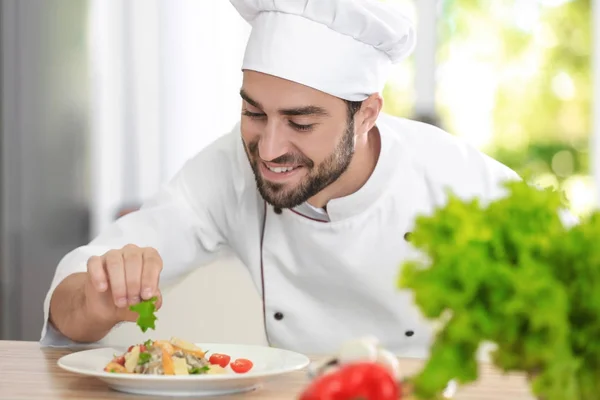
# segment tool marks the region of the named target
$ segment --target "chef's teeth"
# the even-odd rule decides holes
[[[290,171],[294,168],[292,167],[268,167],[272,172],[281,173]]]

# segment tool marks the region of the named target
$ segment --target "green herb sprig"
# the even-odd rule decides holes
[[[138,318],[136,322],[144,334],[149,328],[155,330],[155,322],[157,318],[155,314],[156,309],[155,302],[157,301],[157,297],[152,297],[151,299],[145,300],[138,303],[129,307],[130,310],[139,314]]]
[[[150,361],[151,357],[151,354],[147,352],[143,352],[139,354],[138,364],[141,365],[142,365]]]
[[[200,374],[208,372],[210,368],[208,367],[210,366],[204,366],[202,367],[193,367],[189,372],[189,374]]]

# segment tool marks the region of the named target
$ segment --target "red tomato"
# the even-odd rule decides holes
[[[123,366],[124,366],[125,362],[125,357],[123,356],[121,356],[115,359],[116,364],[117,363]]]
[[[139,345],[140,349],[140,354],[141,352],[145,352],[147,351],[147,347],[146,346],[142,344],[143,345]],[[131,351],[135,346],[133,345],[128,348],[127,352],[131,352]]]
[[[336,371],[321,376],[312,381],[301,395],[300,400],[349,400],[359,398],[373,400],[398,400],[402,392],[400,384],[396,382],[387,369],[380,364],[364,362],[366,363],[358,363],[348,364],[341,367]]]
[[[236,359],[235,361],[230,364],[232,370],[237,373],[243,373],[247,372],[253,367],[253,363],[249,360],[239,358],[241,359]]]
[[[218,365],[224,368],[229,364],[231,358],[230,356],[225,354],[215,353],[210,356],[209,360],[210,364],[217,365]]]

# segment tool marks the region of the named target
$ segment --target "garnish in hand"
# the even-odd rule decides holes
[[[144,333],[149,329],[155,329],[155,322],[158,318],[154,315],[156,308],[155,303],[158,297],[152,297],[151,299],[142,301],[140,303],[133,305],[129,307],[130,310],[139,314],[139,316],[136,323],[140,328]]]

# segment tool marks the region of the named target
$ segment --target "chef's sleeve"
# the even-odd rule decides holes
[[[216,173],[212,152],[206,151],[188,162],[181,171],[139,210],[124,216],[113,223],[88,244],[75,249],[66,255],[59,263],[43,305],[44,319],[40,342],[42,346],[62,346],[75,344],[54,328],[49,322],[50,300],[55,289],[70,274],[87,271],[87,260],[93,255],[102,255],[112,249],[119,249],[128,244],[156,248],[164,261],[160,281],[161,288],[179,279],[196,267],[212,261],[226,242],[224,230],[224,204],[223,197],[227,194],[222,190],[223,182],[228,180]],[[203,194],[198,198],[190,196],[190,191]]]

